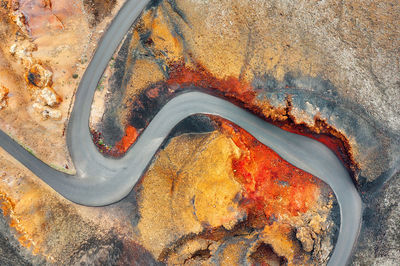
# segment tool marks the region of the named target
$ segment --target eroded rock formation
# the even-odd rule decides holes
[[[114,15],[120,8],[124,1],[107,1],[107,4],[98,4],[95,11],[87,1],[77,1],[73,3],[69,1],[33,0],[2,0],[0,8],[0,34],[2,41],[0,45],[0,84],[9,89],[8,106],[0,115],[0,127],[33,152],[40,158],[50,164],[65,171],[73,171],[73,167],[66,149],[65,137],[64,133],[75,91],[99,39]],[[100,10],[102,15],[98,16],[96,10]]]
[[[400,145],[399,94],[399,5],[394,1],[221,1],[152,1],[127,34],[112,58],[98,85],[93,104],[90,126],[94,142],[105,156],[124,156],[160,108],[175,95],[194,88],[225,98],[283,129],[316,139],[331,148],[347,167],[364,200],[365,210],[360,238],[352,264],[394,264],[399,260],[398,233],[399,210],[397,200]],[[339,210],[331,189],[321,181],[289,164],[240,128],[218,117],[199,115],[185,120],[176,127],[130,195],[116,204],[100,208],[89,208],[68,202],[24,168],[4,151],[0,149],[0,262],[7,264],[139,264],[258,264],[283,265],[326,264],[334,246],[339,224]],[[71,1],[2,0],[0,11],[0,127],[42,160],[64,171],[73,171],[65,142],[65,130],[74,94],[99,39],[124,1]]]

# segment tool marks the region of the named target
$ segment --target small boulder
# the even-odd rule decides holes
[[[44,105],[52,107],[56,106],[61,102],[61,98],[52,88],[48,87],[44,87],[39,93],[38,95],[43,103],[44,103]]]
[[[52,77],[53,73],[45,68],[40,64],[34,64],[28,71],[25,75],[25,78],[28,84],[32,85],[36,87],[43,88],[47,86],[51,86],[52,82]]]

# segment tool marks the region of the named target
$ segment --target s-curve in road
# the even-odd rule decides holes
[[[91,105],[97,84],[112,55],[126,33],[149,1],[141,1],[131,0],[126,3],[115,18],[100,42],[95,54],[80,83],[68,126],[67,137],[68,148],[77,171],[75,175],[70,175],[53,169],[28,152],[2,131],[0,131],[0,143],[3,148],[64,197],[79,204],[94,206],[101,206],[113,203],[122,199],[129,193],[140,178],[154,155],[173,127],[186,117],[196,114],[210,114],[219,116],[231,121],[246,130],[264,144],[271,148],[287,161],[297,167],[316,176],[328,184],[335,193],[340,207],[341,222],[338,240],[328,265],[345,265],[351,254],[359,232],[362,206],[360,197],[352,182],[348,172],[331,150],[322,144],[309,138],[284,131],[266,122],[247,111],[225,100],[200,92],[194,86],[190,92],[177,95],[160,110],[133,146],[123,158],[117,159],[106,158],[98,151],[91,138],[89,130],[89,118]]]

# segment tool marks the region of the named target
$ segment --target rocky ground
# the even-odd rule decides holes
[[[125,1],[98,1],[94,0],[82,1],[2,0],[0,8],[0,34],[2,41],[0,45],[0,104],[2,111],[0,115],[0,127],[42,160],[56,168],[65,171],[74,171],[74,167],[70,160],[68,152],[66,148],[65,131],[75,91],[96,47],[97,43],[113,17]]]
[[[275,153],[251,138],[242,139],[242,135],[226,131],[233,125],[226,124],[227,129],[220,133],[216,131],[208,133],[182,135],[171,138],[157,155],[140,183],[129,196],[120,202],[107,207],[91,208],[71,204],[45,185],[3,152],[0,166],[7,171],[1,171],[0,199],[2,212],[3,261],[23,262],[38,264],[52,263],[59,264],[90,263],[123,264],[127,262],[161,262],[171,264],[225,263],[236,264],[261,262],[298,264],[326,262],[333,247],[332,242],[336,235],[338,209],[334,207],[334,195],[327,185],[282,161]],[[246,162],[244,166],[237,165],[239,161]],[[275,171],[282,171],[277,178]],[[288,193],[297,200],[289,198]]]
[[[399,210],[397,201],[400,160],[400,23],[400,7],[396,1],[223,1],[172,0],[152,2],[124,38],[99,82],[94,99],[90,124],[94,140],[100,151],[109,156],[123,156],[162,105],[177,93],[196,87],[229,100],[284,129],[309,136],[329,146],[346,165],[364,201],[363,225],[352,261],[353,265],[395,265],[399,258]],[[65,200],[1,150],[0,185],[0,261],[9,264],[140,264],[227,264],[260,263],[297,265],[326,263],[334,246],[338,225],[338,208],[331,190],[326,184],[287,164],[241,129],[217,117],[197,116],[186,119],[176,127],[155,158],[139,184],[125,200],[107,207],[91,208],[75,205]],[[67,1],[1,1],[0,33],[4,40],[0,45],[0,127],[44,161],[65,171],[74,171],[66,148],[64,132],[74,94],[99,38],[124,1],[77,1],[72,5]]]

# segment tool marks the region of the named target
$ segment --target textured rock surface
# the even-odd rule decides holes
[[[360,236],[358,249],[356,251],[353,262],[354,265],[397,265],[400,257],[400,207],[398,197],[400,190],[400,175],[398,174],[382,186],[382,189],[374,193],[366,203],[364,215],[364,226]]]
[[[106,71],[97,95],[99,109],[93,108],[92,128],[102,133],[107,149],[113,151],[112,145],[132,144],[154,114],[171,95],[193,85],[214,93],[236,100],[238,104],[257,113],[289,130],[293,130],[290,125],[277,123],[289,121],[310,129],[317,134],[316,138],[322,141],[321,133],[327,133],[345,142],[344,149],[354,164],[351,169],[366,202],[370,202],[382,183],[391,178],[400,168],[399,73],[399,43],[400,29],[398,23],[400,11],[396,2],[382,1],[344,3],[338,1],[161,1],[151,6],[127,35]],[[301,228],[297,234],[305,249],[310,249],[309,231]],[[370,258],[370,262],[388,261],[397,256],[387,252],[393,245],[389,243],[379,259]],[[386,231],[386,224],[374,225]],[[133,126],[135,134],[126,134]],[[104,94],[107,100],[103,105]]]
[[[1,158],[0,204],[3,214],[0,239],[4,244],[2,252],[12,251],[7,257],[1,258],[0,262],[15,261],[38,264],[56,264],[93,263],[105,264],[160,263],[180,264],[187,263],[235,263],[273,261],[277,258],[290,264],[324,263],[332,250],[337,226],[337,208],[331,208],[334,199],[328,186],[309,175],[287,165],[279,168],[281,172],[277,174],[268,170],[269,164],[283,163],[271,150],[264,159],[238,168],[237,163],[244,155],[255,159],[267,150],[250,138],[248,143],[243,141],[248,138],[239,133],[235,135],[227,131],[208,133],[186,134],[172,138],[156,156],[143,179],[129,196],[120,202],[107,207],[93,208],[78,206],[63,199],[3,152]],[[285,188],[297,190],[301,186],[303,191],[310,191],[313,195],[305,194],[308,198],[305,205],[296,193],[288,195]],[[238,171],[249,171],[245,181]],[[291,173],[294,177],[299,172],[299,177],[285,181]],[[259,169],[264,169],[263,177],[256,173]],[[249,189],[252,182],[258,184],[255,188]],[[309,234],[298,235],[306,230]]]
[[[397,1],[331,1],[172,0],[152,2],[129,32],[114,55],[97,87],[90,123],[95,143],[103,153],[120,156],[127,151],[161,106],[175,94],[194,86],[228,99],[285,129],[313,137],[331,147],[351,171],[365,203],[363,226],[352,263],[356,265],[395,265],[399,260],[399,210],[398,205],[400,157],[400,23],[400,7]],[[0,264],[111,264],[122,265],[219,263],[229,265],[248,263],[291,264],[325,264],[334,245],[338,219],[338,208],[329,188],[323,183],[286,164],[242,130],[216,117],[199,115],[187,119],[175,128],[138,185],[127,198],[111,206],[96,208],[78,206],[63,199],[0,149]],[[75,90],[101,35],[124,1],[82,0],[70,5],[71,1],[0,0],[0,127],[44,161],[65,171],[73,169],[66,149],[64,131]]]
[[[66,146],[64,133],[75,91],[102,34],[107,27],[112,18],[125,1],[76,1],[62,0],[57,1],[45,0],[2,0],[0,7],[0,36],[2,40],[0,47],[0,85],[8,88],[8,107],[3,109],[0,113],[0,128],[12,136],[19,142],[30,149],[34,154],[47,163],[65,171],[74,171]],[[4,102],[0,101],[0,106],[5,107]]]
[[[137,265],[150,264],[155,262],[151,255],[138,244],[135,231],[133,227],[138,216],[138,210],[134,194],[125,200],[115,205],[102,208],[92,208],[76,205],[64,199],[53,190],[39,180],[1,149],[0,154],[0,207],[2,214],[0,221],[0,264],[16,263],[40,265],[81,264],[112,265],[118,264],[123,265],[130,264]]]
[[[388,179],[387,170],[396,171],[399,167],[400,144],[398,103],[399,95],[399,63],[397,49],[400,30],[396,20],[400,17],[398,7],[387,2],[366,6],[353,2],[349,5],[336,1],[301,2],[257,1],[160,1],[152,4],[128,34],[113,58],[101,81],[93,110],[92,126],[101,132],[107,145],[115,145],[124,135],[125,129],[132,125],[140,133],[163,103],[174,94],[192,86],[226,97],[270,120],[277,121],[290,121],[304,126],[317,133],[330,133],[346,143],[347,154],[353,162],[354,177],[363,185],[379,178]],[[101,103],[106,95],[106,104]],[[360,21],[353,21],[354,16]],[[330,129],[326,130],[325,122]]]

